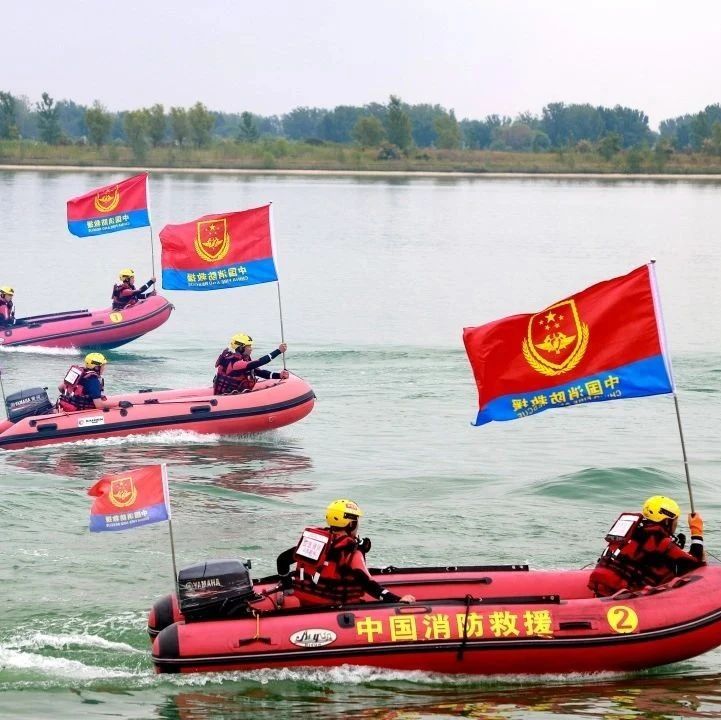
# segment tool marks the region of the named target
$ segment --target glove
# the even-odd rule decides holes
[[[285,343],[281,343],[278,348],[279,352],[282,354],[286,352],[287,350],[287,344]]]
[[[370,538],[366,537],[367,538],[358,539],[358,547],[361,552],[365,555],[370,551],[372,544]]]
[[[282,370],[280,373],[280,379],[286,379],[289,377],[289,373],[288,370]]]
[[[693,536],[703,536],[703,532],[704,526],[703,520],[699,513],[690,513],[688,516],[688,522],[692,537]]]

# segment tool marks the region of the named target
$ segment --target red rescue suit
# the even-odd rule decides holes
[[[104,380],[98,371],[82,367],[74,364],[68,371],[63,381],[63,389],[57,403],[61,409],[69,412],[80,410],[91,409],[95,407],[95,399],[88,395],[83,383],[83,381],[92,377],[98,377],[101,389],[104,390]]]
[[[144,293],[155,283],[153,279],[136,290],[134,284],[126,281],[114,285],[112,293],[112,310],[119,310],[133,306],[140,300],[145,299]]]
[[[251,391],[254,387],[257,381],[254,369],[249,370],[245,367],[252,360],[249,354],[234,352],[226,348],[220,355],[215,363],[216,374],[214,378],[214,393],[220,395],[233,394]]]
[[[13,301],[7,298],[0,297],[0,325],[11,325],[14,320],[14,312]]]
[[[637,590],[647,586],[654,586],[662,584],[703,564],[702,559],[684,551],[664,525],[641,518],[623,538],[610,540],[589,579],[589,587],[597,596],[604,597],[623,589]]]
[[[359,571],[369,577],[364,556],[355,537],[344,533],[334,533],[324,528],[306,528],[297,545],[293,559],[296,565],[293,577],[294,592],[301,605],[337,605],[358,602],[365,596],[365,590],[355,577]]]

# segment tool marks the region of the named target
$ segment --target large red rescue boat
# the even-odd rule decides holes
[[[98,310],[81,310],[19,318],[12,326],[0,327],[0,347],[37,346],[56,348],[77,348],[110,349],[126,344],[157,328],[169,319],[174,306],[166,299],[158,295],[152,295],[130,307],[120,310],[109,308]]]
[[[36,388],[9,395],[6,402],[9,419],[0,422],[0,450],[10,450],[82,440],[154,433],[162,430],[179,429],[198,433],[230,435],[260,432],[288,425],[305,417],[314,407],[315,394],[308,382],[291,374],[287,379],[259,381],[251,392],[233,395],[214,395],[212,388],[201,388],[159,391],[149,390],[107,397],[107,407],[72,412],[54,411],[44,388]]]
[[[243,564],[232,561],[214,561],[181,571],[178,581],[180,601],[171,595],[156,603],[149,617],[149,632],[154,638],[152,656],[157,671],[169,673],[308,666],[365,665],[398,670],[489,675],[617,671],[632,671],[684,660],[721,645],[721,565],[704,566],[667,584],[637,592],[624,591],[611,598],[595,598],[586,587],[590,570],[530,571],[527,566],[388,569],[371,571],[386,587],[416,596],[414,604],[388,604],[372,600],[342,607],[293,608],[293,595],[278,604],[277,577],[266,578],[253,585]]]

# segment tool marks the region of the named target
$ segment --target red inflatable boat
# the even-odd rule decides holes
[[[215,396],[211,388],[160,391],[142,390],[137,393],[107,397],[107,408],[67,412],[54,412],[44,388],[36,388],[9,395],[6,400],[8,419],[0,423],[0,450],[10,450],[89,439],[145,434],[171,429],[178,429],[207,434],[237,434],[254,433],[288,425],[305,417],[313,409],[315,396],[310,384],[291,374],[287,380],[269,380],[258,382],[252,392],[235,395]]]
[[[153,295],[126,309],[116,310],[109,308],[98,310],[82,310],[20,318],[12,326],[0,328],[0,346],[6,347],[21,346],[37,346],[57,348],[77,348],[110,349],[126,344],[159,327],[170,317],[174,306],[160,295]]]
[[[157,672],[171,673],[309,666],[365,665],[398,670],[487,675],[633,671],[688,659],[721,645],[721,565],[705,566],[662,586],[639,592],[623,592],[611,598],[595,599],[586,586],[590,571],[531,571],[525,566],[389,569],[372,571],[387,588],[415,595],[415,604],[388,604],[374,601],[334,608],[293,608],[292,594],[278,607],[277,576],[253,584],[244,565],[236,561],[213,561],[185,569],[179,574],[180,610],[176,598],[169,596],[155,604],[149,619],[149,632],[154,636],[152,656]]]

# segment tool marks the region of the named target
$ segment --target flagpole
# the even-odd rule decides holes
[[[688,460],[676,387],[665,330],[665,325],[660,300],[660,296],[655,269],[655,259],[652,258],[648,266],[651,280],[652,293],[657,315],[657,322],[662,354],[671,383],[672,393],[680,439],[684,469],[689,497],[691,514],[695,513],[694,501]]]
[[[149,178],[150,174],[148,170],[146,170],[146,194],[148,209],[148,217],[150,232],[151,262],[152,273],[150,277],[156,277],[155,270],[154,241],[154,236],[151,218],[151,203],[149,187]]]
[[[275,239],[274,225],[273,220],[272,203],[269,203],[269,220],[271,235],[271,245],[273,250],[274,262],[276,265],[276,275],[277,273],[277,257],[278,257]],[[284,330],[280,284],[279,279],[276,279],[278,301],[279,313],[281,344],[285,343],[284,336]],[[286,362],[285,353],[282,353],[282,359],[283,369],[286,370]]]
[[[166,463],[161,463],[161,469],[164,495],[168,511],[168,525],[173,571],[173,580],[174,586],[177,589],[178,578],[174,540],[172,525],[172,517],[169,493],[169,486],[167,472],[167,467]]]

